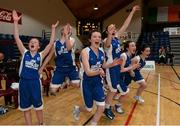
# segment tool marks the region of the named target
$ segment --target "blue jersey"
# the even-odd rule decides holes
[[[119,39],[115,38],[113,38],[111,43],[110,48],[106,49],[105,50],[107,58],[107,62],[110,63],[112,63],[115,58],[120,58],[121,52],[120,42]]]
[[[56,56],[55,63],[57,67],[66,67],[75,66],[75,58],[73,50],[74,51],[73,49],[68,51],[66,45],[65,41],[63,44],[62,44],[60,40],[56,40],[55,45],[55,54]]]
[[[136,71],[140,71],[146,64],[145,60],[143,60],[139,55],[135,57],[138,59],[138,63],[140,63],[140,67],[134,70],[136,73]]]
[[[121,55],[125,57],[125,63],[124,67],[126,68],[126,67],[130,66],[131,62],[131,57],[128,56],[127,53],[122,53]]]
[[[39,75],[38,71],[40,67],[42,62],[42,58],[40,54],[41,53],[36,53],[34,57],[33,58],[30,52],[31,51],[26,50],[24,53],[24,55],[23,55],[20,67],[19,74],[21,78],[28,79],[39,79]]]
[[[103,50],[99,48],[98,56],[95,54],[93,50],[89,47],[85,48],[85,49],[89,57],[89,65],[91,70],[96,70],[102,67],[102,65],[104,61],[104,54]],[[87,76],[85,72],[84,71],[83,78],[84,79],[91,79],[93,78],[91,77]],[[93,77],[94,78],[98,78],[101,79],[100,76],[101,75],[97,75]]]

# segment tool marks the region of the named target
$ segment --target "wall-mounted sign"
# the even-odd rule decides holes
[[[12,12],[11,10],[8,10],[0,8],[0,22],[4,22],[13,23]],[[22,24],[22,18],[21,18],[18,23],[18,24]],[[17,12],[18,16],[23,15],[21,13]]]

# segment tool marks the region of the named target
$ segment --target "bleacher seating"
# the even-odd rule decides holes
[[[151,56],[150,54],[149,60],[155,60],[157,63],[158,59],[158,56],[160,47],[162,46],[171,48],[170,45],[169,32],[157,31],[153,32],[145,32],[141,34],[138,40],[138,45],[145,44],[145,43],[150,45],[151,49]]]

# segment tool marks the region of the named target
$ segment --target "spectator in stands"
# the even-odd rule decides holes
[[[159,59],[158,64],[162,63],[165,64],[166,64],[166,50],[165,50],[164,46],[161,46],[160,50],[159,48]]]
[[[173,65],[174,61],[174,55],[171,51],[169,47],[167,47],[166,54],[166,58],[167,62],[166,60],[167,64],[172,65]]]

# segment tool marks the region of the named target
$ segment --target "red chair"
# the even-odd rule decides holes
[[[41,81],[44,88],[44,92],[46,92],[46,96],[49,96],[49,91],[50,83],[51,79],[49,78],[48,73],[45,68],[44,70],[43,68],[43,71]]]
[[[8,78],[6,74],[0,74],[0,97],[4,96],[5,104],[6,105],[9,103],[7,102],[11,102],[11,97],[13,96],[15,107],[16,109],[18,106],[18,91],[16,90],[14,90],[10,87],[11,85],[14,81],[12,78]],[[3,85],[2,80],[6,81],[3,83],[5,83],[4,90],[3,87],[2,85]]]
[[[51,79],[54,71],[54,67],[50,66],[46,66],[46,69],[48,73],[49,78]]]

